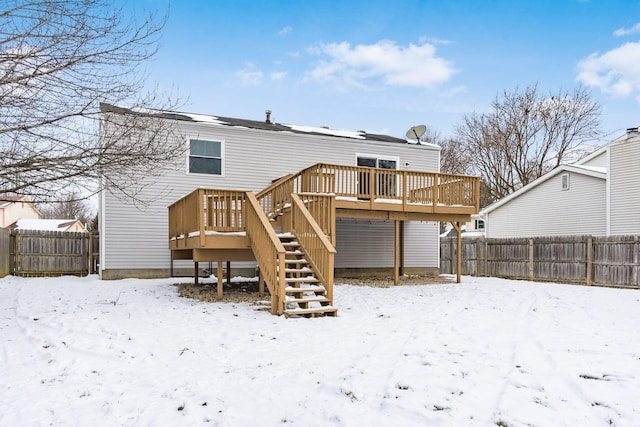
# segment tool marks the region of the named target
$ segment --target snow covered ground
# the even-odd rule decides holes
[[[640,291],[464,277],[462,285],[452,284],[375,288],[340,285],[334,287],[338,318],[290,319],[273,316],[249,304],[205,303],[179,297],[173,280],[140,280],[100,281],[96,278],[0,278],[0,425],[5,426],[118,426],[167,426],[190,425],[246,426],[298,425],[303,426],[527,426],[640,426]]]

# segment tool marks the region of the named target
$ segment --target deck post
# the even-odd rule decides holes
[[[399,234],[399,275],[404,277],[405,261],[404,238],[405,230],[405,221],[400,221]]]
[[[264,297],[264,291],[265,285],[264,278],[261,270],[259,268],[258,271],[258,277],[259,291],[259,295],[260,297]]]
[[[399,286],[399,268],[400,270],[399,262],[400,256],[399,252],[400,240],[400,221],[395,219],[394,224],[394,286]]]
[[[231,262],[229,261],[227,261],[226,266],[227,280],[227,282],[230,286],[231,282]]]
[[[222,300],[223,294],[223,285],[224,277],[223,266],[223,262],[218,260],[217,265],[217,300]]]

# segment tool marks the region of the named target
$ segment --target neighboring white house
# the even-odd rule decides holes
[[[0,203],[0,228],[7,228],[16,221],[23,218],[28,219],[36,219],[41,217],[41,213],[26,197],[20,196],[2,196]]]
[[[79,220],[59,219],[21,218],[13,223],[7,228],[18,230],[31,230],[50,231],[73,232],[77,232],[88,233],[88,231],[84,224]]]
[[[485,236],[491,238],[589,234],[594,235],[609,235],[640,234],[640,146],[639,128],[631,128],[626,134],[574,164],[560,166],[510,195],[481,210],[479,216],[485,220]]]
[[[168,277],[172,269],[193,272],[193,264],[183,261],[172,261],[168,247],[168,205],[199,187],[260,191],[282,176],[297,172],[316,163],[368,166],[438,172],[440,147],[429,144],[418,144],[394,137],[358,131],[343,131],[320,127],[297,126],[273,123],[269,120],[257,121],[174,112],[168,113],[153,113],[174,123],[187,149],[184,157],[170,164],[159,164],[162,175],[149,180],[137,196],[147,203],[134,203],[122,196],[116,188],[109,187],[101,193],[99,200],[100,258],[100,276],[105,279],[128,277]],[[360,272],[393,268],[394,221],[353,219],[343,218],[336,221],[336,269],[356,269]],[[406,221],[404,233],[404,264],[406,273],[422,273],[437,272],[439,265],[438,222]],[[103,104],[103,115],[127,114],[121,109]],[[255,272],[255,263],[234,263],[233,267]]]

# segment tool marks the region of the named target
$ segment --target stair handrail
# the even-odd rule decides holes
[[[284,312],[285,290],[285,257],[286,251],[253,193],[247,191],[244,215],[246,233],[259,266],[262,278],[267,284],[271,297],[271,313],[280,315]]]
[[[302,191],[302,184],[301,186],[302,177],[307,175],[312,171],[317,170],[322,167],[322,163],[316,163],[296,173],[287,175],[277,180],[267,187],[256,194],[256,197],[260,205],[270,218],[278,214],[284,209],[290,206],[290,194]]]
[[[325,287],[327,298],[333,301],[334,265],[334,259],[336,250],[303,202],[297,194],[293,193],[290,195],[292,203],[292,217],[291,226],[293,232],[304,251],[307,259],[313,268],[319,279]]]

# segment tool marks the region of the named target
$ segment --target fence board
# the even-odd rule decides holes
[[[76,275],[87,275],[89,271],[89,237],[87,233],[29,230],[13,230],[15,246],[13,274],[20,276],[41,276]]]
[[[640,236],[622,236],[594,237],[586,235],[560,236],[501,239],[469,238],[462,240],[462,274],[490,276],[519,279],[601,285],[610,286],[640,288]],[[441,241],[441,257],[440,264],[441,272],[447,274],[455,274],[455,237],[443,237]]]
[[[11,262],[10,264],[11,256],[11,235],[10,231],[2,228],[0,228],[0,278],[7,276],[11,273]]]

